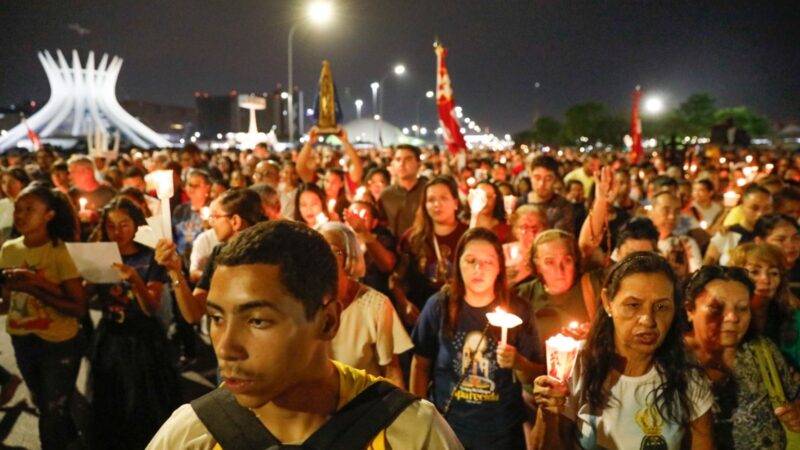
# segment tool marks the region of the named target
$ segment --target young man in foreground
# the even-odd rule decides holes
[[[175,411],[151,441],[149,449],[195,448],[212,450],[218,442],[225,450],[240,448],[266,448],[279,443],[315,445],[319,448],[366,448],[457,449],[462,448],[444,420],[429,402],[415,399],[362,372],[329,360],[330,341],[337,333],[341,308],[336,301],[337,273],[336,261],[328,245],[321,235],[302,224],[285,221],[274,221],[256,225],[244,231],[220,253],[207,300],[211,337],[224,382],[223,387]],[[377,421],[382,411],[393,409],[397,412]],[[344,416],[353,421],[342,426]],[[367,437],[358,442],[359,433]]]

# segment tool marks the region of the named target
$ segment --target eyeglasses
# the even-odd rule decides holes
[[[216,220],[222,218],[227,218],[231,216],[228,214],[210,214],[208,220],[211,221]]]

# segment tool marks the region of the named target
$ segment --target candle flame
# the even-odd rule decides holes
[[[573,321],[569,323],[568,328],[572,330],[577,330],[579,325],[577,321]]]
[[[201,208],[201,218],[205,221],[209,220],[210,216],[211,216],[211,212],[210,208],[206,206],[206,207]]]
[[[521,324],[522,324],[522,319],[515,315],[507,312],[502,309],[499,305],[495,310],[495,312],[487,313],[486,315],[488,320],[491,325],[504,328],[513,328]]]
[[[86,206],[88,202],[89,201],[85,198],[81,198],[80,197],[79,202],[81,209],[84,209]]]
[[[321,225],[327,223],[329,220],[327,216],[326,216],[324,212],[320,212],[317,216],[315,216],[316,221],[316,225]]]
[[[332,212],[333,211],[335,210],[336,204],[336,199],[330,199],[328,202],[328,210]]]
[[[358,188],[357,188],[355,196],[356,201],[357,200],[362,200],[365,195],[367,190],[366,187],[362,186]]]

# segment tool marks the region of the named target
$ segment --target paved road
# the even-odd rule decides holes
[[[13,449],[23,449],[34,450],[40,448],[38,437],[38,420],[37,413],[33,407],[27,386],[23,383],[19,388],[13,399],[6,405],[0,409],[0,450]],[[182,373],[182,394],[186,402],[212,389],[215,377],[213,356],[209,347],[201,346],[197,362],[186,368]],[[14,352],[9,335],[5,332],[6,324],[5,316],[1,316],[0,321],[0,364],[12,373],[19,374],[14,357]],[[77,382],[78,389],[83,392],[82,386],[86,385],[88,366],[83,364]],[[93,311],[92,316],[96,323],[99,318],[98,313]],[[82,399],[77,401],[76,405],[83,405]]]

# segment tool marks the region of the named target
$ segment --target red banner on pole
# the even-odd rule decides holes
[[[639,162],[643,155],[642,138],[642,130],[639,110],[639,106],[641,94],[641,90],[639,86],[637,86],[633,94],[633,102],[631,122],[631,137],[633,142],[631,147],[632,161],[634,164]]]
[[[445,64],[445,60],[448,50],[437,43],[435,46],[435,52],[437,56],[437,95],[436,100],[439,116],[440,124],[443,131],[444,141],[448,148],[451,154],[457,154],[461,151],[466,149],[466,145],[456,113],[452,87],[448,71]]]
[[[22,120],[27,130],[28,137],[32,144],[32,150],[35,151],[39,150],[41,147],[41,143],[40,139],[36,133],[29,127],[27,123],[27,119],[23,116]]]

